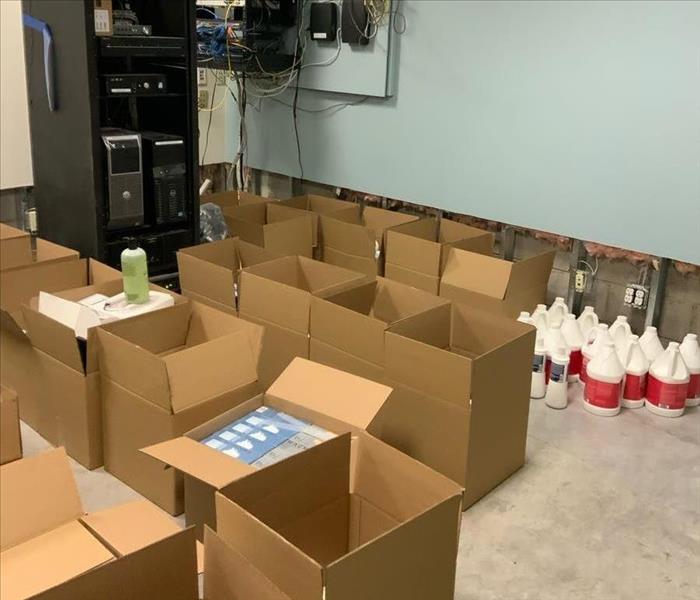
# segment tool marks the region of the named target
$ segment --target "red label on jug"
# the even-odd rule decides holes
[[[645,397],[647,384],[647,374],[640,375],[627,375],[625,381],[623,397],[628,400],[640,400]]]
[[[570,354],[569,375],[578,375],[582,372],[582,368],[583,356],[581,350],[573,350]]]
[[[584,355],[582,355],[582,358],[579,375],[580,381],[585,383],[587,379],[587,365],[589,361],[589,359]]]
[[[688,383],[676,384],[665,383],[657,379],[653,375],[649,374],[647,386],[647,400],[658,407],[665,409],[675,410],[684,408],[688,392]]]
[[[549,381],[552,363],[550,358],[548,356],[545,363],[545,383],[548,383]]]
[[[620,403],[620,397],[622,389],[622,382],[614,383],[604,382],[588,377],[585,384],[584,393],[585,401],[597,407],[613,409],[618,407]]]
[[[688,389],[687,398],[692,399],[700,397],[700,374],[692,374],[690,377],[690,381],[688,385]]]

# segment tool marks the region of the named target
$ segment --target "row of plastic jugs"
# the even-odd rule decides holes
[[[563,409],[566,405],[566,381],[581,380],[585,385],[584,392],[585,408],[595,414],[609,416],[618,414],[621,406],[636,408],[646,405],[650,411],[663,416],[681,416],[686,406],[700,405],[700,347],[696,334],[687,334],[682,343],[671,342],[665,351],[654,327],[648,327],[640,338],[632,333],[626,317],[620,315],[610,328],[599,321],[593,307],[587,306],[578,318],[568,312],[568,308],[563,298],[557,298],[549,309],[544,305],[538,305],[532,316],[523,312],[518,320],[536,325],[538,331],[533,366],[531,398],[543,398],[551,406]]]

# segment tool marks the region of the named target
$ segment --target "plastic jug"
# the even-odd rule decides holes
[[[619,315],[610,327],[609,332],[619,354],[624,351],[627,345],[627,340],[632,333],[627,316]]]
[[[600,416],[615,416],[620,412],[622,389],[625,370],[619,359],[613,342],[609,338],[599,348],[587,367],[587,376],[584,391],[584,407],[587,411]]]
[[[139,247],[138,242],[135,238],[131,237],[127,239],[128,246],[121,254],[121,267],[124,291],[128,303],[133,304],[143,304],[149,300],[149,285],[147,256],[145,251]]]
[[[530,316],[530,312],[522,311],[517,319],[518,323],[519,322],[530,324],[534,324]]]
[[[585,340],[588,340],[588,335],[590,331],[598,325],[599,321],[597,314],[596,314],[593,306],[586,306],[579,316],[577,320],[579,324]]]
[[[545,304],[538,304],[535,310],[532,312],[531,317],[535,326],[536,326],[539,331],[544,332],[546,331],[548,326],[547,313],[547,309]]]
[[[547,312],[548,322],[548,326],[561,325],[565,317],[569,312],[568,306],[563,297],[556,297],[554,301]]]
[[[663,353],[664,349],[658,336],[657,328],[652,326],[648,326],[639,340],[642,349],[649,360],[652,363]]]
[[[600,323],[589,332],[589,336],[593,338],[593,340],[585,345],[582,350],[582,362],[580,372],[580,380],[585,383],[587,376],[587,366],[598,350],[605,342],[612,341],[608,332],[608,326],[604,323]]]
[[[546,361],[546,350],[544,338],[538,334],[536,341],[532,365],[532,373],[530,398],[535,399],[540,399],[544,397],[546,392],[545,365]]]
[[[647,384],[646,406],[652,413],[668,417],[677,417],[682,415],[684,411],[687,397],[690,378],[689,372],[681,355],[678,342],[670,342],[666,350],[651,364]]]
[[[567,372],[570,360],[568,350],[565,346],[556,349],[551,358],[551,367],[550,374],[545,396],[545,402],[550,408],[561,409],[566,408],[567,404],[568,374]]]
[[[680,346],[680,352],[682,356],[690,375],[690,378],[686,403],[686,407],[692,407],[700,405],[700,347],[697,334],[689,333],[684,338]]]
[[[565,349],[568,356],[569,351],[568,346],[562,332],[561,325],[562,324],[556,323],[551,325],[550,325],[545,336],[545,343],[547,354],[547,358],[545,367],[546,381],[549,382],[549,377],[553,355],[561,348]]]
[[[643,406],[645,401],[647,380],[648,372],[650,364],[639,343],[639,338],[635,335],[631,335],[625,348],[621,360],[625,368],[625,377],[622,400],[622,406],[628,408],[639,408]]]
[[[568,370],[568,382],[578,381],[580,375],[582,363],[582,351],[585,341],[578,322],[574,314],[568,313],[565,318],[561,327],[563,336],[570,351],[570,360]]]

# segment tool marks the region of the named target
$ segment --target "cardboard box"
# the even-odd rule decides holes
[[[370,433],[454,480],[465,488],[465,508],[474,503],[524,464],[528,419],[532,354],[534,350],[535,331],[533,327],[494,313],[455,303],[432,312],[429,318],[407,318],[386,332],[386,380],[396,390],[392,400],[368,429]]]
[[[376,279],[360,286],[321,298],[312,298],[310,331],[311,339],[310,359],[378,381],[383,381],[385,358],[385,332],[387,328],[410,316],[425,315],[426,320],[439,307],[446,305],[449,301],[415,288],[377,276]]]
[[[238,236],[243,240],[282,255],[297,255],[311,257],[313,246],[314,216],[307,212],[277,203],[251,204],[241,206],[227,207],[222,210],[229,230],[229,235],[233,237]]]
[[[321,236],[319,216],[324,215],[332,215],[340,213],[347,214],[353,219],[359,219],[361,214],[361,206],[355,203],[342,200],[335,198],[316,195],[303,195],[280,201],[280,204],[311,212],[314,220],[313,241],[314,248],[318,248],[320,254]],[[321,259],[320,255],[315,257]]]
[[[42,396],[40,406],[42,412],[37,431],[55,446],[64,446],[69,455],[88,469],[93,469],[103,465],[102,414],[96,328],[89,328],[86,340],[77,339],[74,327],[38,312],[38,298],[34,298],[22,308],[29,337],[36,351],[39,367],[38,372],[45,390],[51,390]],[[54,293],[57,297],[74,302],[94,294],[103,294],[110,297],[123,291],[122,273],[93,260],[89,260],[89,285]],[[184,303],[187,299],[172,293],[175,303]],[[151,286],[153,290],[167,291],[156,286]]]
[[[278,258],[278,254],[236,238],[228,238],[224,240],[194,246],[180,250],[177,255],[180,283],[183,295],[197,301],[207,304],[225,312],[236,315],[238,311],[238,296],[237,291],[241,269]]]
[[[260,382],[264,386],[270,385],[296,356],[309,358],[310,311],[312,296],[322,297],[367,282],[366,275],[303,257],[286,257],[244,269],[241,273],[240,283],[239,312],[242,318],[265,326],[265,335],[259,373]]]
[[[439,284],[447,258],[449,248],[454,247],[468,250],[489,256],[493,255],[494,234],[489,232],[447,219],[439,219],[428,218],[399,225],[387,231],[385,258],[385,276],[389,278],[435,294],[439,294]]]
[[[161,512],[146,501],[137,501],[85,516],[69,462],[63,449],[56,449],[37,456],[16,461],[0,467],[0,511],[1,515],[0,596],[5,600],[17,600],[30,597],[40,600],[73,600],[79,598],[98,598],[102,600],[140,600],[144,598],[163,598],[183,600],[195,600],[198,596],[195,540],[193,530],[182,530]]]
[[[263,406],[273,408],[337,434],[366,429],[379,412],[391,393],[391,388],[320,364],[296,358],[265,393],[257,395],[178,438],[145,448],[143,452],[185,474],[185,512],[187,524],[196,526],[201,537],[203,524],[216,528],[214,504],[214,492],[240,477],[259,469],[205,445],[200,441],[235,420]]]
[[[250,398],[258,392],[256,371],[262,339],[263,328],[199,303],[189,302],[130,319],[105,325],[97,329],[103,410],[104,459],[105,469],[175,516],[183,511],[182,479],[172,471],[165,471],[160,463],[138,451],[143,447],[174,438]]]
[[[243,191],[232,190],[234,191],[229,191],[213,193],[200,196],[200,204],[209,203],[215,203],[223,209],[231,207],[244,206],[251,204],[265,204],[277,201],[276,198],[260,196]]]
[[[2,223],[0,223],[0,270],[28,264],[32,262],[31,236],[28,233]]]
[[[206,565],[242,557],[247,564],[234,563],[227,570],[239,573],[241,582],[224,580],[221,568],[205,572],[205,592],[209,598],[209,589],[232,593],[226,586],[250,586],[249,577],[264,577],[272,587],[290,598],[325,600],[355,599],[450,600],[454,598],[456,562],[461,514],[461,488],[446,478],[363,432],[345,434],[267,468],[257,471],[235,481],[216,493],[217,532],[207,531]],[[211,544],[212,537],[218,538],[218,544]]]
[[[112,0],[94,0],[94,17],[95,35],[100,36],[109,36],[113,35],[113,13]]]
[[[516,318],[522,310],[531,310],[536,304],[545,302],[547,287],[555,255],[552,251],[519,261],[510,261],[465,250],[450,248],[440,284],[440,295],[454,301],[468,304],[475,307],[493,311],[499,314]]]
[[[320,217],[323,246],[323,260],[328,263],[347,268],[373,276],[383,275],[383,254],[386,231],[397,225],[417,220],[417,216],[366,206],[360,215],[344,212]]]
[[[87,262],[79,260],[79,253],[38,238],[36,260],[31,259],[25,264],[0,270],[0,383],[16,391],[19,399],[21,419],[37,430],[39,417],[39,403],[43,393],[40,380],[36,375],[39,369],[36,354],[25,332],[21,308],[22,304],[38,294],[42,290],[50,292],[84,285],[87,279]]]
[[[19,411],[17,395],[14,391],[6,387],[0,385],[0,465],[22,458],[22,447],[19,418]]]

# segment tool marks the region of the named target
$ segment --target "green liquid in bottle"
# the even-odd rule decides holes
[[[139,304],[147,302],[149,298],[149,282],[148,275],[147,256],[144,250],[138,246],[137,241],[133,238],[128,238],[129,246],[121,253],[121,265],[122,271],[124,292],[128,303]]]

